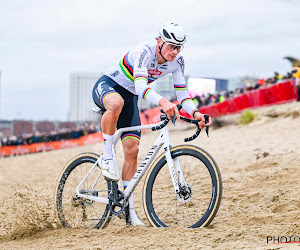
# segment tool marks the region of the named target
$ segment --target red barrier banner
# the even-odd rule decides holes
[[[201,106],[199,109],[201,113],[206,113],[213,117],[217,117],[230,114],[236,113],[241,111],[247,108],[253,108],[262,106],[287,102],[295,100],[297,97],[297,89],[294,84],[294,80],[288,80],[288,81],[280,83],[274,85],[269,87],[265,87],[255,90],[250,91],[240,95],[234,98],[228,99],[221,103],[216,103],[206,106]],[[160,114],[159,112],[159,108],[154,108],[156,109],[147,110],[148,116],[148,122],[151,123],[158,122]],[[190,117],[183,109],[180,112],[181,116]],[[178,102],[174,102],[175,104]]]
[[[18,155],[22,155],[26,154],[33,153],[48,151],[59,149],[75,147],[90,144],[99,142],[103,140],[102,133],[103,132],[98,132],[83,136],[77,139],[73,139],[58,141],[48,142],[38,143],[34,143],[29,145],[9,146],[5,146],[0,148],[0,157],[8,156],[13,155],[13,156]]]
[[[295,100],[297,99],[297,89],[294,84],[294,81],[290,80],[272,86],[250,91],[234,98],[226,100],[222,103],[212,104],[208,106],[203,106],[199,108],[200,112],[209,114],[212,117],[219,117],[219,116],[231,114],[239,112],[247,108],[252,108],[275,104],[283,103]]]

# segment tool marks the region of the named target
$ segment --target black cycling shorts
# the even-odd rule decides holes
[[[103,74],[96,83],[93,89],[92,95],[95,103],[101,109],[105,110],[105,100],[106,96],[111,95],[118,93],[124,100],[124,105],[117,122],[117,129],[126,127],[137,126],[141,125],[137,103],[138,101],[138,96],[133,94],[118,84],[113,80],[109,77]],[[121,136],[121,140],[123,141],[128,138],[136,139],[136,140],[140,141],[141,131],[136,129],[135,131],[123,132]]]

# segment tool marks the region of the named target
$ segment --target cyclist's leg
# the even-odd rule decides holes
[[[123,167],[122,176],[124,188],[126,188],[136,171],[137,167],[137,159],[139,150],[139,146],[141,131],[131,131],[129,132],[124,132],[121,137],[124,154],[125,157]],[[137,126],[141,124],[139,115],[139,111],[137,105],[138,96],[132,94],[127,92],[127,93],[121,96],[124,98],[124,106],[122,111],[119,117],[117,128],[133,126]],[[133,192],[128,201],[129,205],[130,222],[132,226],[139,225],[146,225],[142,222],[141,222],[133,208],[134,193]]]
[[[137,169],[137,160],[139,149],[139,140],[130,137],[134,137],[138,138],[136,134],[132,134],[128,135],[128,134],[123,137],[123,141],[122,143],[125,157],[124,162],[122,174],[122,176],[124,188],[126,188],[130,182],[130,181],[134,175]],[[137,215],[136,211],[134,209],[134,193],[133,191],[131,195],[129,198],[128,203],[129,207],[130,223],[131,225],[136,226],[140,225],[145,226],[145,224],[141,221]]]
[[[123,141],[122,144],[125,157],[124,163],[123,166],[122,179],[126,181],[130,181],[134,175],[137,169],[137,158],[139,150],[139,141],[135,139],[129,138],[124,137],[127,139]],[[132,134],[132,137],[133,136],[137,136],[134,134]],[[130,136],[131,136],[130,134],[125,136]]]
[[[124,104],[124,100],[115,88],[115,86],[118,86],[113,80],[106,76],[102,76],[97,82],[94,87],[93,92],[93,97],[95,104],[106,111],[102,116],[101,125],[102,130],[103,134],[104,144],[104,148],[103,159],[112,159],[112,147],[113,135],[115,132],[116,125]]]
[[[130,181],[136,171],[137,167],[137,158],[139,150],[140,134],[142,133],[139,131],[132,131],[128,132],[124,132],[121,137],[123,149],[125,157],[123,168],[122,179],[126,181]],[[124,106],[119,118],[117,125],[117,128],[120,128],[133,126],[137,126],[141,124],[139,115],[139,111],[137,105],[138,96],[134,95],[127,90],[128,94],[122,94],[124,101]]]

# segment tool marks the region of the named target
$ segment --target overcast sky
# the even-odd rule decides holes
[[[80,0],[48,0],[0,0],[0,55],[1,87],[1,119],[66,120],[69,108],[70,76],[71,72],[103,72],[120,60],[129,49],[146,40],[153,40],[162,24],[172,21],[183,26],[187,34],[187,42],[182,53],[185,59],[186,74],[193,77],[209,77],[228,78],[248,75],[260,77],[272,77],[275,70],[282,74],[291,70],[291,65],[283,56],[292,56],[300,58],[300,34],[299,30],[300,0],[180,0],[153,0],[149,1],[135,0]]]

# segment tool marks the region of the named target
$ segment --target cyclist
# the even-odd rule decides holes
[[[103,175],[112,180],[118,180],[113,161],[112,150],[113,136],[116,127],[120,128],[140,125],[139,111],[137,106],[138,96],[161,107],[169,119],[174,115],[179,116],[177,106],[161,96],[147,85],[165,75],[171,73],[173,74],[174,87],[178,102],[182,105],[183,109],[195,119],[200,120],[199,124],[201,128],[211,125],[211,118],[206,125],[204,115],[200,113],[188,93],[184,76],[184,60],[180,53],[186,41],[186,36],[182,27],[174,23],[167,23],[160,28],[158,36],[156,38],[156,43],[146,42],[139,44],[136,48],[131,50],[124,56],[120,62],[105,73],[96,83],[93,89],[93,99],[97,106],[105,110],[101,122],[104,144],[104,151],[100,163]],[[125,158],[123,166],[122,177],[124,187],[126,187],[136,171],[137,167],[137,160],[141,131],[124,132],[121,137],[124,154]],[[133,193],[129,199],[129,207],[131,223],[133,226],[138,225],[144,225],[139,219],[133,208]]]

